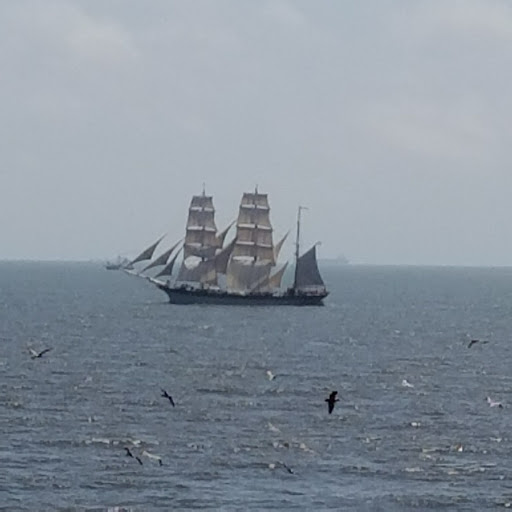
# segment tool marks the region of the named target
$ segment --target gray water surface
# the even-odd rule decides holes
[[[484,269],[347,266],[322,270],[331,292],[324,308],[174,306],[149,282],[91,264],[0,262],[0,510],[106,510],[113,506],[135,511],[166,510],[316,510],[373,511],[445,510],[474,511],[501,509],[512,500],[511,384],[512,269]],[[330,416],[324,401],[331,390],[338,390],[341,399]],[[124,446],[140,456],[144,450],[162,458],[163,464],[141,455],[142,465],[125,454]],[[54,350],[32,361],[28,348]],[[490,408],[485,396],[504,402],[504,409]],[[177,402],[174,408],[160,394],[165,387]],[[490,340],[467,349],[470,337]],[[277,376],[269,381],[267,369]],[[415,387],[402,386],[403,378]]]

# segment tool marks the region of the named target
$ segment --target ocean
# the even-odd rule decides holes
[[[0,272],[0,511],[111,511],[200,510],[223,511],[265,510],[416,511],[438,510],[475,511],[502,509],[512,503],[512,268],[334,266],[321,269],[331,294],[323,308],[171,306],[163,293],[147,281],[91,263],[2,262]],[[337,389],[339,401],[330,416],[324,398]],[[40,358],[32,359],[28,349],[40,350],[52,348]],[[488,406],[487,397],[503,402],[503,408]],[[160,395],[162,387],[172,395],[176,406]],[[471,338],[489,341],[467,347]]]

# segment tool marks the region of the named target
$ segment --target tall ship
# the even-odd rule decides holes
[[[146,278],[164,292],[172,304],[257,305],[271,306],[284,305],[302,306],[322,304],[328,293],[318,268],[316,256],[316,244],[300,255],[300,235],[302,207],[298,207],[295,248],[295,263],[293,285],[283,290],[281,283],[289,262],[278,264],[279,255],[288,233],[274,244],[268,197],[256,188],[254,192],[244,193],[240,202],[235,237],[225,244],[228,232],[235,222],[230,223],[221,233],[217,231],[213,198],[203,191],[202,195],[193,196],[188,210],[185,237],[152,261],[139,272],[129,271]],[[132,266],[140,261],[151,260],[157,246],[162,241],[162,237],[130,262]],[[149,269],[163,267],[154,277],[144,275]],[[174,278],[174,273],[178,256],[183,250],[183,258]]]

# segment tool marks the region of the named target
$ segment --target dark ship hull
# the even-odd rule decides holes
[[[170,303],[183,305],[202,304],[240,306],[323,306],[323,300],[328,294],[328,292],[315,293],[307,292],[296,292],[292,289],[282,294],[260,293],[254,293],[245,295],[232,293],[225,291],[209,289],[202,289],[187,287],[173,287],[159,282],[157,286],[167,294]]]
[[[105,265],[106,270],[119,270],[123,268],[123,265],[121,264],[109,263]]]

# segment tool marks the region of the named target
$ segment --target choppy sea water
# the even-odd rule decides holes
[[[435,510],[476,511],[502,509],[512,502],[512,269],[493,269],[347,266],[322,270],[331,292],[324,308],[171,306],[164,294],[145,281],[92,264],[0,262],[0,510],[213,510],[283,510],[404,511]],[[341,395],[332,415],[328,415],[324,400],[332,389]],[[31,359],[28,349],[53,348],[40,359]],[[174,397],[176,408],[160,395],[163,387]],[[503,402],[503,409],[488,406],[486,396]],[[467,348],[470,337],[490,341]],[[127,446],[144,464],[125,454]],[[162,458],[162,466],[143,451]],[[269,381],[267,369],[277,377]]]

